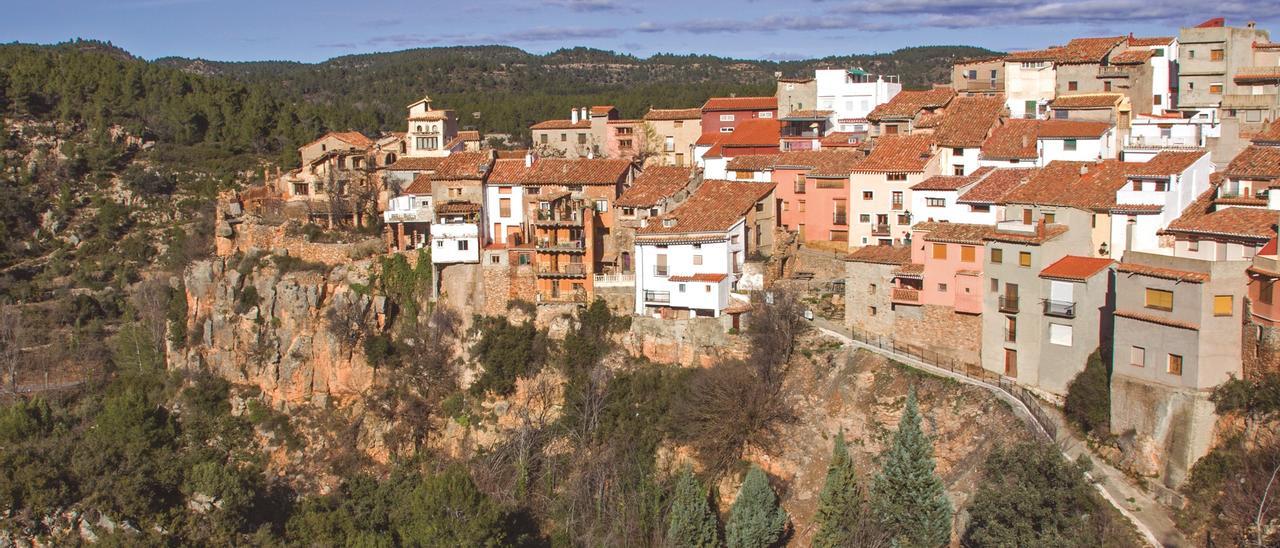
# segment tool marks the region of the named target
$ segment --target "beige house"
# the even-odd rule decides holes
[[[607,153],[610,134],[609,122],[620,118],[615,106],[605,105],[604,106],[576,107],[571,110],[569,119],[543,121],[531,126],[532,148],[540,157],[561,157],[569,159],[589,157],[604,157]]]
[[[792,111],[805,110],[811,110],[817,108],[817,86],[815,78],[778,78],[775,96],[777,100],[779,118],[788,116]]]
[[[984,95],[1004,92],[1005,79],[1004,81],[1005,63],[1003,57],[992,57],[962,60],[953,65],[951,79],[951,87],[961,94],[970,95]]]
[[[458,133],[456,117],[453,110],[432,109],[432,100],[425,96],[408,106],[407,129],[407,149],[404,155],[414,157],[447,156],[450,151],[445,145],[456,139]]]
[[[650,148],[651,155],[646,161],[646,165],[675,166],[687,166],[693,164],[693,149],[697,140],[701,135],[701,112],[699,108],[687,109],[652,109],[642,117],[649,135],[657,142],[645,144]]]
[[[874,147],[866,158],[854,168],[851,177],[849,243],[850,247],[899,244],[909,237],[913,217],[909,209],[911,187],[939,173],[939,159],[932,135],[881,135],[874,143]]]

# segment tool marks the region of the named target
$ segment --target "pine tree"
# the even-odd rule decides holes
[[[752,465],[731,508],[729,520],[726,524],[726,541],[729,548],[763,548],[777,545],[782,541],[788,519],[786,512],[779,506],[776,494],[769,484],[764,472],[757,466]]]
[[[892,445],[884,456],[882,472],[874,479],[872,505],[881,522],[892,532],[896,546],[930,548],[946,544],[950,538],[952,509],[944,491],[944,485],[935,472],[932,444],[923,431],[914,387],[910,392]]]
[[[866,495],[857,477],[854,463],[848,452],[842,432],[835,439],[831,461],[828,467],[825,482],[821,493],[815,521],[819,528],[812,541],[814,547],[829,548],[866,545],[870,539],[865,537],[875,535],[877,527],[862,527],[870,526]]]
[[[708,498],[707,490],[687,466],[678,477],[669,518],[669,524],[667,534],[667,545],[674,547],[718,547],[720,544],[717,515],[712,511]]]

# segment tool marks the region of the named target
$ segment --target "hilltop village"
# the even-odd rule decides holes
[[[1280,45],[1255,26],[1232,27],[1215,18],[1167,37],[1083,37],[1060,46],[956,63],[949,86],[905,90],[896,76],[843,67],[778,77],[773,97],[713,97],[701,105],[650,110],[639,119],[625,119],[610,105],[585,105],[531,127],[531,145],[513,150],[461,125],[456,113],[427,96],[407,106],[404,131],[372,137],[356,132],[331,132],[300,148],[301,169],[263,172],[263,185],[223,196],[219,206],[218,253],[277,247],[287,236],[259,221],[271,216],[328,226],[368,226],[367,212],[377,210],[384,226],[377,253],[400,254],[432,263],[431,299],[485,315],[502,315],[518,300],[544,307],[577,307],[603,298],[614,312],[669,322],[709,317],[730,333],[750,321],[751,298],[780,283],[826,288],[829,326],[861,341],[886,341],[1024,388],[1054,405],[1093,359],[1110,369],[1110,421],[1139,473],[1176,488],[1214,444],[1217,416],[1208,395],[1228,379],[1249,377],[1280,366],[1274,285],[1280,274],[1276,229],[1280,213],[1280,151]],[[310,256],[301,244],[289,250],[316,261],[342,263],[346,256]]]

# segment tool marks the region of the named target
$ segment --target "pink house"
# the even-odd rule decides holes
[[[823,150],[819,151],[795,151],[778,154],[773,166],[772,181],[777,184],[775,195],[779,203],[780,224],[788,230],[795,231],[803,242],[827,241],[845,244],[849,241],[849,200],[850,174],[860,160],[859,155],[847,150]]]
[[[740,122],[755,119],[777,119],[777,97],[768,97],[724,97],[708,99],[701,108],[702,114],[702,133],[732,133]]]
[[[647,144],[643,142],[644,134],[643,127],[645,121],[631,119],[612,119],[605,122],[605,132],[606,158],[634,159]]]
[[[923,222],[914,226],[911,244],[911,264],[901,269],[900,286],[916,289],[915,302],[909,302],[910,293],[903,293],[904,300],[894,299],[895,304],[940,306],[954,308],[955,312],[969,314],[981,314],[983,307],[983,291],[984,237],[992,228],[986,225],[954,223]]]

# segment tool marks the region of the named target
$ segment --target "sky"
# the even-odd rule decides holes
[[[566,47],[587,46],[646,57],[658,53],[695,53],[754,59],[784,60],[887,51],[917,45],[971,45],[1006,51],[1059,45],[1076,36],[1169,36],[1211,17],[1226,17],[1228,25],[1241,26],[1251,20],[1280,34],[1280,1],[1196,0],[1090,0],[1055,2],[1020,0],[741,0],[626,1],[622,0],[451,0],[447,1],[319,0],[2,0],[4,17],[0,17],[0,41],[51,43],[77,38],[105,40],[147,59],[178,56],[230,61],[281,60],[316,62],[342,55],[452,45],[505,44],[539,54]]]

